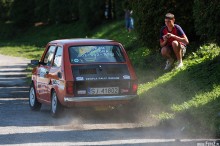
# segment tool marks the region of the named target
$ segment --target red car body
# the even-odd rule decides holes
[[[40,109],[42,103],[51,105],[52,115],[56,115],[58,110],[62,107],[85,106],[115,106],[128,103],[137,97],[137,90],[138,86],[137,82],[137,78],[134,70],[126,52],[121,43],[112,40],[98,39],[65,39],[61,40],[55,40],[48,43],[40,60],[32,60],[32,64],[38,65],[32,69],[32,82],[30,90],[30,106],[32,110]],[[53,100],[53,93],[56,99]],[[53,109],[55,105],[54,112]]]

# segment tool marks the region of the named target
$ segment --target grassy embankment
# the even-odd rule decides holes
[[[39,59],[47,42],[51,40],[63,38],[74,38],[78,37],[103,38],[113,39],[122,43],[128,51],[131,59],[136,69],[139,80],[139,88],[138,93],[140,97],[140,109],[145,117],[143,123],[147,126],[154,125],[151,123],[160,123],[166,126],[177,126],[183,130],[199,136],[205,134],[213,136],[220,131],[220,97],[220,47],[214,44],[209,44],[194,48],[190,47],[187,49],[192,49],[193,51],[187,53],[184,59],[184,68],[180,70],[173,70],[169,72],[163,72],[163,66],[165,62],[160,56],[158,52],[151,53],[148,48],[140,46],[134,32],[128,33],[124,30],[123,22],[115,22],[110,24],[106,24],[92,31],[86,32],[78,24],[70,24],[59,26],[60,25],[34,27],[27,31],[26,32],[14,30],[14,36],[10,35],[11,40],[1,40],[0,53],[2,54],[25,57],[31,59]],[[4,29],[6,33],[10,32],[7,27]]]

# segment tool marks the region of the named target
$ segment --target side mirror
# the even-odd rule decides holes
[[[60,72],[57,73],[58,78],[62,79],[60,78],[62,78],[62,73]]]
[[[39,60],[31,60],[31,65],[38,65],[39,64]]]

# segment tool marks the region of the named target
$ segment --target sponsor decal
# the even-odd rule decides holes
[[[127,89],[121,89],[121,93],[128,93],[130,91]]]
[[[59,85],[59,80],[52,80],[52,84],[55,85]]]
[[[82,77],[76,77],[76,81],[83,81],[85,79]]]
[[[77,94],[86,94],[86,90],[79,90],[78,89]]]
[[[130,76],[128,75],[123,75],[123,79],[130,79]]]
[[[97,77],[92,77],[90,78],[86,78],[87,81],[95,80],[99,80],[99,78]]]
[[[93,80],[119,80],[121,78],[117,77],[92,77],[84,79],[88,81]]]
[[[108,77],[109,80],[119,80],[119,77]]]
[[[78,63],[79,61],[79,59],[74,59],[74,62]]]
[[[59,85],[58,87],[63,90],[64,90],[64,85]]]
[[[38,70],[39,77],[40,77],[44,78],[46,73],[47,73],[48,70],[42,67],[41,66]]]
[[[55,85],[59,88],[63,90],[64,90],[64,85],[62,81],[58,80],[53,80],[51,81],[53,86],[54,85]]]

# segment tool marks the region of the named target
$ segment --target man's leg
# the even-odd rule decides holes
[[[169,47],[168,46],[164,46],[163,48],[162,46],[161,52],[162,56],[167,59],[173,58],[171,56],[171,51]]]
[[[178,61],[181,62],[182,62],[182,52],[180,44],[178,41],[173,41],[172,43],[172,47]]]
[[[161,49],[161,53],[163,57],[167,59],[166,65],[164,69],[165,70],[167,70],[171,68],[174,62],[174,60],[171,55],[171,48],[167,46],[165,46]]]
[[[183,66],[182,57],[182,53],[181,44],[177,41],[173,41],[172,44],[173,50],[176,56],[178,63],[177,68],[179,68]]]

